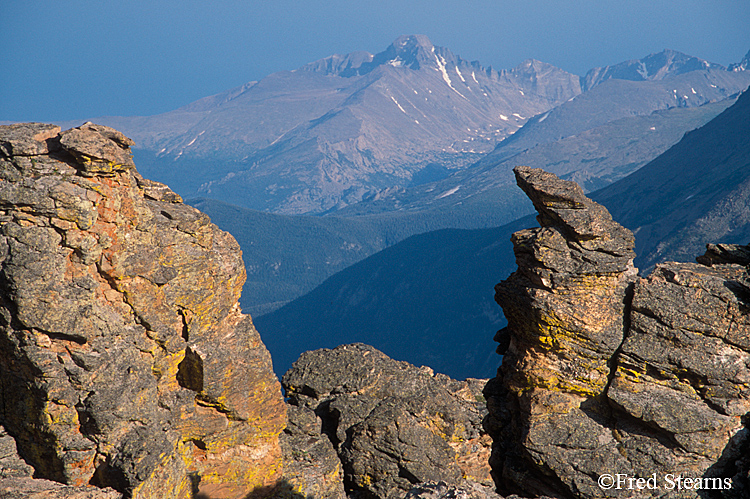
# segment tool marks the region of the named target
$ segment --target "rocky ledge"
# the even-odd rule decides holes
[[[369,498],[388,498],[403,497],[414,485],[424,482],[443,482],[449,486],[470,488],[491,495],[493,486],[488,460],[492,441],[483,429],[482,422],[487,413],[482,391],[486,380],[457,381],[429,369],[393,360],[374,348],[363,344],[354,344],[304,353],[281,380],[290,403],[290,415],[311,421],[311,437],[324,440],[329,447],[329,461],[339,463],[348,497]],[[344,497],[340,492],[315,493],[316,498]],[[318,457],[315,462],[324,462]]]
[[[605,209],[584,196],[579,186],[537,169],[519,167],[514,171],[519,185],[534,202],[540,227],[515,233],[513,238],[518,270],[496,288],[496,300],[504,309],[509,325],[496,336],[503,359],[498,375],[485,388],[490,416],[486,425],[494,440],[491,464],[500,493],[545,494],[555,498],[648,497],[688,498],[709,497],[748,498],[750,382],[750,247],[712,245],[698,263],[667,263],[659,265],[647,278],[640,278],[632,264],[634,235],[613,221]],[[618,474],[625,480],[620,487],[609,478]]]
[[[142,178],[134,168],[129,149],[133,142],[113,129],[88,123],[68,131],[45,124],[25,124],[0,127],[0,370],[1,424],[14,439],[18,454],[39,477],[67,485],[71,497],[89,497],[92,484],[134,498],[190,497],[239,498],[271,489],[281,478],[282,460],[278,437],[285,424],[285,407],[269,355],[249,317],[242,314],[237,301],[246,275],[237,242],[165,186]],[[47,486],[31,480],[28,468],[10,474],[33,489]]]

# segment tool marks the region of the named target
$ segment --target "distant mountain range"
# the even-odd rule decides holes
[[[358,204],[338,212],[336,216],[294,216],[265,213],[207,198],[188,200],[191,204],[210,215],[215,224],[231,232],[241,245],[248,274],[241,301],[244,310],[255,317],[267,313],[312,290],[327,278],[362,259],[415,234],[446,228],[474,228],[500,226],[532,210],[530,203],[514,185],[506,182],[500,173],[519,164],[542,167],[576,181],[590,189],[612,181],[641,166],[681,138],[685,131],[701,126],[733,103],[734,99],[726,100],[694,108],[676,108],[648,115],[621,119],[575,136],[534,148],[497,164],[473,168],[437,183],[426,183],[377,202]],[[562,175],[559,165],[571,165],[572,174]],[[376,214],[365,214],[369,208]]]
[[[386,50],[375,55],[363,52],[331,56],[291,71],[280,72],[163,114],[149,117],[107,117],[94,120],[118,128],[136,140],[136,161],[144,175],[167,183],[186,197],[207,197],[261,211],[289,214],[331,213],[365,201],[350,214],[372,212],[372,202],[398,197],[402,191],[441,179],[468,167],[493,151],[481,164],[496,163],[536,146],[576,135],[618,119],[676,107],[692,107],[724,99],[750,86],[750,75],[669,50],[637,60],[591,70],[583,78],[532,59],[513,69],[499,71],[463,59],[445,48],[434,46],[424,35],[400,36]],[[504,167],[501,177],[505,183],[510,177]]]
[[[537,118],[533,118],[514,136],[500,143],[497,148],[474,164],[443,179],[402,189],[395,189],[338,211],[338,216],[357,216],[391,212],[446,211],[487,211],[508,210],[498,202],[503,199],[507,206],[515,208],[521,204],[532,210],[522,193],[515,188],[512,168],[519,165],[545,168],[563,178],[577,180],[587,192],[603,187],[633,172],[666,150],[680,139],[684,133],[705,124],[733,103],[734,97],[693,107],[668,107],[648,113],[643,110],[634,113],[631,105],[622,106],[608,95],[610,89],[631,83],[613,80],[545,114],[561,126],[553,133]],[[511,221],[518,212],[508,213],[503,222]],[[591,115],[599,115],[600,121],[592,122]],[[643,89],[633,88],[633,94],[641,93]],[[630,101],[624,97],[622,104]]]
[[[479,354],[458,358],[452,352],[485,352],[496,330],[505,323],[492,299],[494,285],[516,268],[509,239],[513,231],[537,225],[531,216],[499,228],[468,231],[440,231],[414,236],[336,274],[310,293],[274,312],[257,318],[256,323],[273,355],[277,372],[285,371],[300,351],[352,341],[367,341],[398,359],[426,365],[455,377],[492,375],[494,361]],[[677,144],[636,172],[590,196],[607,207],[617,221],[636,232],[637,266],[645,271],[664,260],[692,261],[711,242],[748,243],[750,234],[750,92],[744,92],[734,104],[704,126],[685,135]]]
[[[638,60],[590,70],[582,79],[583,93],[551,110],[531,118],[519,131],[498,144],[495,149],[473,165],[439,181],[406,189],[394,190],[375,199],[369,199],[341,211],[341,215],[358,215],[400,210],[432,209],[437,205],[459,206],[481,193],[484,198],[514,196],[519,200],[524,197],[513,188],[512,168],[519,164],[545,168],[564,178],[577,179],[587,191],[600,188],[636,170],[678,141],[682,134],[707,122],[733,102],[725,99],[735,97],[750,85],[750,71],[729,71],[722,66],[676,52],[667,50]]]
[[[657,263],[664,260],[691,261],[705,250],[705,244],[717,242],[744,244],[750,243],[750,91],[745,91],[735,104],[703,127],[685,135],[681,141],[639,171],[597,192],[593,198],[609,208],[614,218],[635,232],[636,238],[637,266],[648,271]]]
[[[532,116],[546,111],[581,93],[579,77],[539,61],[528,60],[514,69],[497,71],[462,59],[445,48],[433,46],[426,36],[401,36],[383,52],[375,55],[360,52],[342,56],[335,55],[291,71],[282,72],[154,117],[97,119],[101,122],[116,127],[135,139],[138,145],[136,160],[146,175],[164,181],[183,194],[208,196],[253,209],[289,214],[319,213],[349,205],[389,187],[409,185],[415,174],[434,162],[447,170],[466,167],[518,129]]]
[[[687,131],[702,125],[732,103],[731,97],[750,84],[745,61],[726,68],[672,50],[590,71],[583,78],[530,59],[514,69],[497,71],[462,59],[444,48],[433,46],[425,36],[402,36],[378,55],[362,52],[328,57],[293,71],[282,72],[157,116],[95,119],[124,131],[137,140],[136,161],[143,175],[165,182],[188,199],[195,199],[220,225],[257,246],[243,245],[250,274],[243,305],[258,314],[279,306],[308,291],[338,270],[410,235],[436,229],[497,227],[530,212],[531,206],[513,185],[510,170],[518,163],[547,168],[561,176],[579,181],[588,190],[598,189],[634,171],[675,143]],[[312,219],[281,223],[287,219],[261,216],[258,212],[305,213],[359,219],[332,223],[339,227],[333,232],[315,230],[327,223]],[[298,230],[312,238],[302,245],[280,235],[271,246],[259,243],[253,228],[275,227],[277,234]],[[340,245],[323,245],[330,254],[317,260],[300,256],[299,247],[316,245],[313,234],[334,234]]]

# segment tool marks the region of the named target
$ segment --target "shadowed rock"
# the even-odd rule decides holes
[[[284,461],[284,478],[291,487],[291,491],[279,491],[279,497],[293,497],[292,490],[304,497],[313,497],[317,499],[347,499],[343,483],[342,465],[334,448],[327,436],[321,432],[322,420],[308,407],[291,405],[287,407],[288,423],[280,438]]]

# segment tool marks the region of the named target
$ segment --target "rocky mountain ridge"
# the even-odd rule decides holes
[[[698,70],[735,71],[735,66],[727,68],[720,65],[675,51],[667,49],[661,52],[652,54],[638,60],[630,60],[611,66],[592,68],[582,79],[582,86],[585,91],[609,79],[615,79],[637,81],[657,81]]]
[[[373,200],[369,199],[339,211],[340,215],[346,216],[397,211],[413,211],[452,207],[461,210],[463,205],[484,197],[514,196],[512,167],[532,161],[534,166],[553,170],[562,177],[580,180],[588,191],[601,188],[632,173],[670,147],[685,133],[709,121],[750,85],[750,73],[743,71],[729,71],[723,67],[671,51],[666,51],[639,60],[597,70],[599,75],[597,82],[574,98],[531,118],[516,133],[500,142],[492,151],[470,166],[448,177],[427,184],[394,191]],[[657,73],[648,78],[636,78],[623,73],[624,68],[644,64],[652,65],[655,58],[665,64],[650,68]],[[702,123],[693,120],[704,112],[709,116]],[[675,64],[674,59],[680,60],[685,64]],[[716,114],[710,112],[711,108],[717,109]]]
[[[595,89],[557,108],[539,125],[533,120],[517,134],[526,134],[526,139],[500,147],[473,166],[449,175],[451,171],[433,162],[413,176],[408,187],[390,187],[364,196],[362,201],[330,213],[328,217],[337,220],[326,222],[316,217],[299,218],[291,222],[290,230],[296,230],[307,222],[309,233],[320,224],[361,225],[371,230],[369,240],[363,240],[361,229],[339,235],[350,244],[363,248],[384,248],[382,242],[388,240],[390,245],[408,236],[428,230],[447,228],[471,229],[500,226],[530,212],[532,207],[512,185],[511,168],[519,164],[545,168],[565,178],[577,181],[589,192],[616,181],[641,167],[677,142],[684,133],[705,124],[734,102],[734,97],[690,107],[674,107],[674,92],[657,89],[658,85],[674,85],[681,79],[692,79],[695,75],[684,74],[656,82],[605,81],[602,92]],[[263,299],[267,289],[273,297],[258,304],[246,303],[260,313],[266,313],[322,283],[320,276],[327,276],[340,269],[328,264],[327,258],[311,262],[302,269],[296,263],[299,253],[281,244],[258,259],[251,259],[258,246],[251,246],[236,233],[248,257],[251,272],[245,295]],[[245,212],[237,207],[237,219],[226,223],[225,227],[240,227],[264,218],[258,213]],[[333,250],[336,260],[340,257],[351,263],[369,254],[366,250],[351,252]],[[268,285],[257,293],[251,289],[254,272],[269,276]],[[689,84],[702,96],[710,90],[715,94],[711,98],[722,99],[722,95],[705,82],[702,87]],[[224,219],[229,210],[213,204],[212,217]],[[276,273],[280,264],[284,272],[300,269],[289,281]],[[624,85],[628,91],[614,99],[610,93]],[[715,86],[725,92],[740,89],[737,81],[728,87]],[[643,94],[655,99],[644,107],[630,102],[643,102]],[[654,103],[667,108],[646,114]],[[295,295],[292,290],[303,288],[308,281],[313,284]],[[211,202],[202,201],[204,209],[212,210]],[[591,122],[590,115],[600,116],[600,121]],[[549,133],[567,135],[559,140]],[[544,127],[548,123],[558,123],[550,129]],[[651,90],[637,86],[651,84]]]
[[[359,201],[362,197],[389,187],[407,185],[414,174],[430,163],[438,163],[449,169],[464,167],[492,148],[501,139],[516,131],[529,117],[549,109],[580,93],[579,77],[537,61],[528,61],[513,70],[499,72],[464,60],[443,48],[435,47],[425,36],[401,36],[382,53],[373,55],[359,53],[331,57],[292,71],[276,73],[258,81],[159,116],[135,118],[102,118],[96,120],[123,130],[139,143],[138,161],[145,173],[165,181],[184,194],[215,195],[223,200],[254,209],[285,213],[320,213]]]

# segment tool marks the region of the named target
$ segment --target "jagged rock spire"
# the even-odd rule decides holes
[[[487,425],[494,440],[491,464],[500,492],[591,499],[610,496],[597,477],[618,473],[626,477],[656,477],[654,494],[664,497],[699,497],[694,488],[732,489],[735,497],[745,497],[750,489],[747,477],[750,436],[741,419],[750,409],[750,318],[748,314],[750,281],[746,265],[747,247],[712,246],[699,264],[661,263],[647,279],[639,278],[633,265],[633,235],[611,219],[606,209],[585,197],[578,186],[543,171],[519,166],[515,171],[519,185],[538,209],[540,228],[523,230],[512,235],[519,270],[496,286],[496,297],[508,320],[508,327],[498,333],[499,350],[504,356],[501,368],[485,389],[490,415]],[[690,477],[689,490],[671,486],[666,477]],[[616,497],[644,497],[643,489],[616,490]]]

